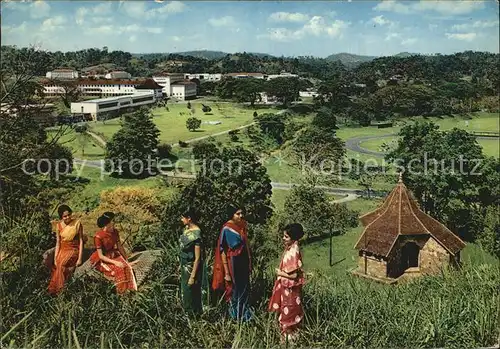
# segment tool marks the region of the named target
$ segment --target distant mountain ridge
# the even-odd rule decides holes
[[[238,53],[230,53],[221,51],[203,50],[195,50],[191,51],[187,51],[167,53],[159,53],[137,54],[139,53],[132,54],[132,56],[139,57],[143,55],[160,55],[165,56],[172,54],[183,56],[190,56],[201,59],[214,60],[222,59],[228,55],[234,55]],[[325,60],[333,62],[338,61],[347,66],[353,67],[366,62],[369,62],[377,58],[384,57],[382,56],[376,56],[360,55],[342,52],[330,55],[325,58]],[[417,53],[402,52],[391,56],[403,58],[418,55]],[[266,57],[277,57],[266,53],[246,52],[259,58]],[[283,57],[287,59],[291,57]]]

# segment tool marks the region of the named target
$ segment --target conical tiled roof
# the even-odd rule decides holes
[[[375,210],[359,217],[365,228],[355,247],[357,249],[367,251],[382,256],[388,256],[392,249],[398,237],[402,235],[431,235],[447,250],[453,255],[465,247],[465,243],[445,226],[421,210],[411,195],[411,193],[403,183],[401,173],[399,182],[386,199],[382,205]]]

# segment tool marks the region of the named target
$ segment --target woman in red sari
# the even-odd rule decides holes
[[[304,280],[302,266],[302,258],[299,247],[298,241],[304,234],[302,225],[296,223],[285,226],[283,240],[285,248],[279,268],[276,269],[277,279],[274,286],[268,309],[272,312],[279,312],[279,322],[281,333],[281,342],[292,341],[296,340],[299,328],[304,316],[301,298],[302,285],[304,284]]]
[[[84,241],[83,236],[83,227],[79,220],[73,219],[71,208],[66,205],[61,205],[58,209],[58,213],[61,220],[57,225],[56,240],[56,244],[54,256],[54,265],[52,272],[51,279],[48,288],[48,293],[55,295],[59,293],[63,288],[66,281],[70,278],[76,267],[82,264],[82,257]]]
[[[114,223],[113,219],[115,215],[111,212],[105,212],[102,216],[97,219],[97,224],[101,230],[96,233],[94,239],[96,251],[91,255],[91,261],[94,268],[101,272],[107,277],[113,279],[115,284],[117,293],[121,294],[128,290],[137,290],[137,286],[134,274],[131,266],[126,259],[126,255],[120,240],[118,232],[114,227]]]

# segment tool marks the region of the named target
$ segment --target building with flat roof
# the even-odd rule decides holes
[[[152,78],[158,85],[162,86],[162,90],[164,95],[168,97],[170,97],[172,92],[171,87],[172,84],[178,81],[184,81],[184,74],[182,73],[167,73],[163,72],[165,73],[156,74],[152,76]]]
[[[197,94],[197,88],[196,83],[188,81],[178,81],[180,82],[176,82],[171,85],[171,98],[175,98],[181,100],[187,100],[195,98]]]
[[[187,74],[184,74],[184,78],[189,80],[193,79],[197,79],[201,81],[201,82],[206,81],[220,81],[222,77],[222,74],[218,73],[214,74],[206,73],[197,73],[193,74],[189,73],[185,73]]]
[[[78,88],[83,96],[105,97],[130,95],[147,92],[148,91],[154,93],[156,98],[162,98],[162,87],[151,79],[140,79],[136,80],[124,79],[78,79],[80,80],[61,82],[50,80],[41,82],[44,86],[44,91],[46,96],[58,96],[65,93],[65,88]]]
[[[60,68],[46,73],[46,78],[51,79],[77,79],[78,77],[78,73],[76,70],[67,68]]]
[[[103,98],[71,103],[71,113],[74,115],[82,115],[84,118],[96,121],[100,119],[100,116],[107,115],[118,115],[123,112],[129,112],[140,107],[154,104],[157,100],[155,97],[154,93],[146,92],[132,95]]]
[[[251,78],[264,79],[268,76],[262,73],[251,73],[243,72],[239,72],[237,73],[229,73],[225,74],[226,77],[239,78]]]
[[[114,71],[107,73],[105,76],[106,79],[129,79],[131,78],[131,74],[125,71]]]

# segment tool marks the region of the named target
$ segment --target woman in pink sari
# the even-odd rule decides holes
[[[299,247],[298,241],[304,234],[302,225],[295,223],[286,226],[284,230],[283,239],[285,250],[282,257],[280,265],[276,270],[277,277],[269,304],[268,310],[272,312],[279,312],[279,324],[281,332],[281,342],[296,340],[299,328],[304,317],[301,296],[302,287],[304,280],[302,266],[302,258]]]

